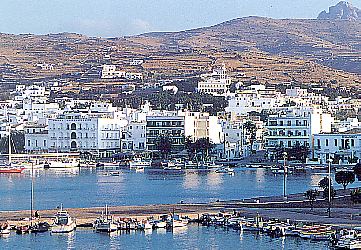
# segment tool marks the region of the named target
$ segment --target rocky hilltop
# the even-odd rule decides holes
[[[337,5],[329,7],[329,12],[323,11],[318,15],[318,19],[339,20],[361,20],[361,10],[355,7],[353,7],[351,3],[345,1],[341,1]]]

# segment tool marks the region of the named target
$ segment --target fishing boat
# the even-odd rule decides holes
[[[29,225],[22,225],[24,226],[20,226],[16,227],[16,234],[25,234],[30,233],[31,229]]]
[[[108,207],[106,204],[105,209],[104,213],[103,211],[101,217],[97,219],[94,223],[94,228],[96,232],[105,232],[109,233],[112,232],[117,231],[118,227],[118,226],[114,221],[113,217],[110,215],[109,214]]]
[[[143,220],[141,223],[140,229],[141,228],[143,230],[149,230],[153,229],[153,225],[150,221],[146,220]]]
[[[45,222],[41,222],[34,224],[31,228],[31,232],[34,233],[41,233],[48,232],[50,228],[50,227],[49,223]]]
[[[189,221],[188,220],[188,219],[181,218],[179,215],[173,214],[173,215],[169,221],[168,220],[167,226],[171,228],[185,227],[187,226]]]
[[[156,221],[152,222],[154,223],[154,228],[166,228],[167,227],[167,223],[168,222],[164,221],[160,220],[162,221]]]
[[[74,231],[76,227],[76,222],[70,216],[67,211],[63,210],[62,204],[60,208],[60,209],[55,216],[54,224],[52,225],[51,230],[52,233],[68,233]]]
[[[10,227],[8,223],[3,223],[5,224],[0,224],[0,236],[2,235],[6,235],[10,234]]]

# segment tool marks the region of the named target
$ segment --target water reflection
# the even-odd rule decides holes
[[[219,189],[223,182],[222,175],[218,173],[214,172],[210,172],[207,176],[207,185],[212,189]]]
[[[187,172],[185,175],[183,183],[183,187],[186,189],[195,189],[199,187],[200,182],[200,178],[197,173],[193,172]]]
[[[186,227],[174,227],[172,230],[173,235],[175,236],[179,236],[187,233],[187,229],[189,228]]]
[[[256,173],[255,174],[257,186],[258,188],[262,188],[264,187],[265,179],[265,170],[263,169],[256,169]]]

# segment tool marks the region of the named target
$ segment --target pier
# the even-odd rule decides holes
[[[250,199],[227,201],[219,201],[210,203],[190,204],[143,205],[141,206],[117,206],[109,207],[109,211],[114,217],[123,218],[132,218],[141,219],[151,217],[158,218],[162,215],[174,212],[195,220],[201,215],[206,213],[233,212],[237,212],[246,217],[254,217],[258,215],[265,218],[270,218],[309,223],[315,223],[324,224],[341,227],[350,227],[361,226],[361,205],[352,204],[349,196],[351,189],[345,190],[337,190],[338,196],[332,201],[331,217],[329,218],[326,212],[329,203],[323,199],[317,199],[313,204],[314,209],[310,210],[310,202],[300,193],[287,196],[287,201],[280,196],[268,197],[259,197]],[[101,214],[104,208],[102,207],[95,207],[91,208],[65,208],[77,221],[77,225],[85,225],[94,222]],[[24,218],[29,218],[30,210],[24,210],[22,211],[4,211],[0,212],[0,221],[7,221],[11,224],[16,225],[22,225],[30,223]],[[38,211],[42,220],[51,220],[56,212],[56,209]]]

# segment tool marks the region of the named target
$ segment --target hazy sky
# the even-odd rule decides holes
[[[235,18],[254,15],[278,18],[316,18],[319,12],[326,9],[330,6],[335,4],[340,0],[219,0],[0,0],[0,32],[7,33],[30,33],[41,34],[65,32],[74,32],[94,36],[110,37],[137,34],[152,31],[176,31],[212,25]],[[354,6],[361,7],[361,0],[351,0]]]

